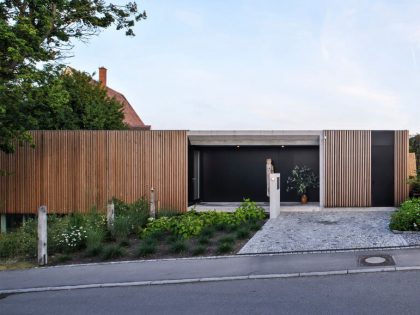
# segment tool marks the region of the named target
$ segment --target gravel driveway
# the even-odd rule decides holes
[[[333,250],[390,247],[397,247],[413,245],[420,245],[420,234],[393,234],[388,227],[391,211],[377,211],[353,212],[349,211],[343,212],[335,212],[298,212],[282,213],[278,218],[268,220],[261,230],[256,233],[253,238],[249,240],[239,252],[240,254],[253,253],[287,252],[300,251]]]

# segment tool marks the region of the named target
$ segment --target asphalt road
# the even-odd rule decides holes
[[[339,314],[420,314],[420,271],[378,273],[277,279],[269,280],[250,280],[138,287],[106,288],[19,294],[0,297],[0,314],[196,314]]]

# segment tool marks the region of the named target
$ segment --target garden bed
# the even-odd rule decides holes
[[[147,201],[140,200],[132,204],[126,204],[115,199],[115,220],[112,230],[108,230],[105,216],[95,211],[87,215],[74,215],[62,217],[50,216],[48,222],[48,237],[49,265],[88,263],[96,262],[133,260],[227,255],[236,254],[243,246],[262,226],[267,219],[263,209],[247,199],[234,213],[227,213],[212,211],[201,213],[192,211],[182,214],[178,214],[161,210],[158,219],[149,218]],[[0,268],[3,261],[8,261],[36,263],[36,219],[26,223],[16,231],[0,237]]]

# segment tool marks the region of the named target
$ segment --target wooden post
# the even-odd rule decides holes
[[[152,186],[150,193],[150,215],[152,218],[156,218],[156,211],[155,198],[155,194],[154,189]]]
[[[38,263],[40,266],[48,264],[47,263],[48,258],[47,251],[47,207],[45,206],[41,206],[38,210]]]
[[[111,201],[107,206],[107,227],[109,231],[111,231],[113,230],[115,214],[115,207],[113,202],[111,199]]]
[[[0,230],[2,234],[8,233],[7,232],[7,227],[6,222],[7,224],[6,218],[6,214],[1,214],[1,218],[0,218],[1,223],[0,224],[1,224],[1,228]]]

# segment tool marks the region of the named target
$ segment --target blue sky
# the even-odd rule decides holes
[[[74,67],[92,73],[100,66],[108,67],[108,85],[125,94],[146,124],[151,124],[154,129],[410,129],[411,133],[420,132],[420,1],[312,1],[229,1],[223,0],[201,1],[146,0],[138,3],[139,7],[147,11],[148,19],[136,25],[134,38],[128,38],[121,32],[106,30],[86,44],[78,43],[74,51],[75,56],[66,62]]]

